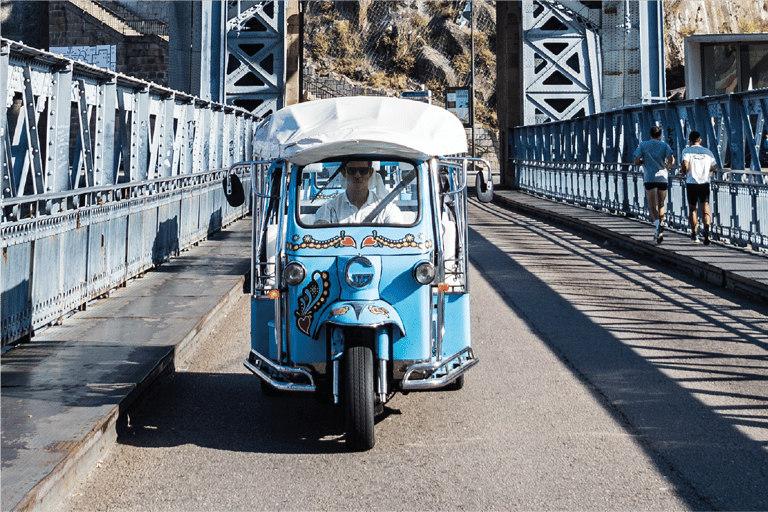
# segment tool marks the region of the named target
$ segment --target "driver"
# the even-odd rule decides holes
[[[375,190],[369,189],[369,182],[373,176],[374,172],[371,160],[366,161],[350,161],[342,171],[342,175],[346,180],[346,192],[337,196],[323,204],[317,211],[315,219],[315,225],[326,224],[346,224],[361,223],[376,207],[383,197],[379,197]],[[396,205],[391,202],[377,215],[370,221],[374,223],[399,224],[403,223],[402,213]]]

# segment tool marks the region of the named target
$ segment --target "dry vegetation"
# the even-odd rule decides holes
[[[441,101],[446,85],[470,85],[471,75],[468,28],[458,29],[455,24],[460,18],[463,2],[451,1],[347,2],[339,9],[337,3],[328,1],[310,1],[308,5],[305,21],[305,48],[309,63],[318,74],[333,73],[344,76],[360,84],[397,93],[424,87],[432,91],[435,98]],[[492,128],[497,128],[495,108],[495,21],[481,28],[479,21],[475,31],[475,50],[476,120]],[[445,79],[437,74],[429,75],[418,62],[424,47],[434,48],[448,59],[457,83],[446,84]],[[453,43],[447,50],[445,30],[450,23],[454,32],[463,33],[467,42],[460,44]]]

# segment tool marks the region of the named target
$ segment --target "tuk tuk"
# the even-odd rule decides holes
[[[353,452],[374,447],[374,421],[395,392],[462,388],[465,372],[479,362],[471,345],[467,218],[467,166],[481,167],[475,178],[479,196],[487,202],[492,196],[491,168],[486,161],[458,155],[467,153],[466,131],[456,116],[440,107],[409,100],[386,97],[347,97],[296,104],[275,112],[259,126],[254,137],[259,160],[234,165],[223,184],[229,201],[242,201],[243,191],[234,167],[247,166],[251,173],[253,216],[253,245],[250,281],[251,305],[251,349],[243,364],[259,378],[265,395],[284,395],[294,392],[314,393],[317,399],[343,407],[346,443]]]

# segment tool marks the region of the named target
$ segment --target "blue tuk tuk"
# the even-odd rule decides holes
[[[263,122],[254,138],[260,160],[236,164],[250,167],[253,205],[253,245],[250,289],[252,298],[251,349],[243,364],[261,380],[262,389],[267,396],[306,391],[329,403],[343,406],[347,446],[355,451],[373,448],[375,418],[395,392],[462,388],[465,372],[479,362],[471,346],[467,219],[467,166],[483,166],[477,175],[478,195],[488,201],[493,193],[488,162],[461,156],[467,152],[466,133],[460,121],[451,113],[439,107],[410,100],[382,97],[348,97],[297,104],[280,110]],[[224,184],[229,200],[240,183],[233,168]]]

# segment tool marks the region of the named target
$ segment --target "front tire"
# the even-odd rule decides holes
[[[363,451],[371,449],[375,445],[374,430],[374,405],[375,404],[373,354],[370,348],[359,346],[349,348],[346,352],[345,375],[345,405],[346,442],[349,449],[353,451]]]
[[[279,397],[283,395],[283,392],[273,387],[262,379],[261,384],[261,390],[264,395],[268,397]]]
[[[446,390],[455,391],[461,390],[464,386],[464,376],[463,374],[457,378],[445,387]]]

